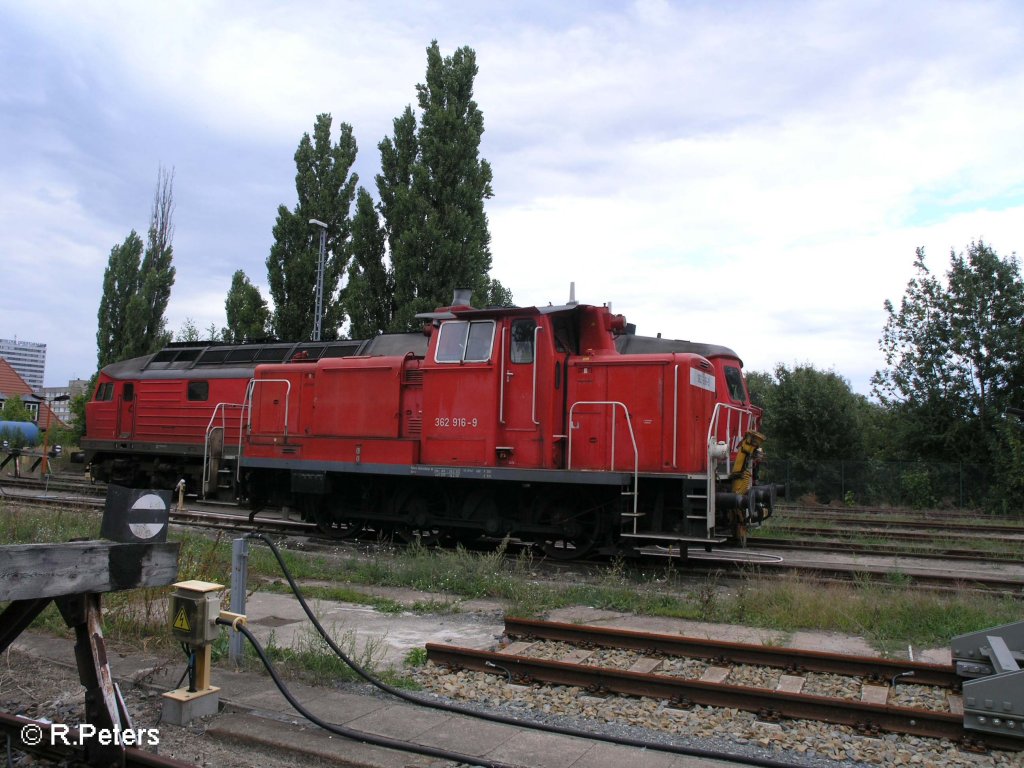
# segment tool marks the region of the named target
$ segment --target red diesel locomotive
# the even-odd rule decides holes
[[[193,485],[208,495],[219,488],[245,499],[255,511],[269,504],[292,506],[333,536],[350,536],[367,527],[408,537],[465,541],[481,536],[511,536],[538,543],[552,557],[573,558],[598,549],[609,552],[653,543],[665,546],[710,545],[745,536],[746,530],[771,514],[776,487],[757,484],[760,410],[750,404],[740,359],[725,347],[634,336],[622,318],[607,307],[572,303],[563,306],[479,309],[460,304],[423,315],[424,334],[385,335],[369,341],[326,344],[224,346],[183,352],[173,349],[105,368],[87,416],[91,462],[98,477],[117,480],[119,471],[165,485],[187,471]],[[207,394],[200,409],[192,397],[195,390]],[[174,432],[180,438],[175,451],[166,451]]]

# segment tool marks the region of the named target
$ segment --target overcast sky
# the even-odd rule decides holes
[[[475,95],[486,124],[480,153],[494,168],[494,196],[486,205],[492,237],[493,273],[523,306],[565,302],[572,280],[581,303],[610,303],[643,333],[723,344],[737,350],[750,371],[807,363],[839,372],[862,394],[883,362],[878,349],[886,298],[898,302],[911,276],[915,247],[924,246],[933,271],[944,272],[950,252],[982,238],[1003,256],[1020,249],[1024,201],[1024,3],[1002,2],[674,2],[425,0],[404,2],[73,2],[0,0],[0,337],[47,343],[46,385],[60,385],[95,372],[97,310],[109,251],[133,229],[145,234],[160,164],[174,170],[176,280],[167,313],[169,327],[225,325],[224,300],[234,270],[243,269],[267,296],[266,263],[278,204],[296,205],[293,151],[321,111],[352,125],[360,149],[355,171],[374,196],[379,144],[425,77],[427,45],[435,38],[446,56],[464,44],[475,50],[479,67]]]

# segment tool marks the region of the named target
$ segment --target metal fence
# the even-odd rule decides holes
[[[983,505],[989,490],[989,467],[959,463],[941,464],[916,462],[846,461],[817,461],[772,459],[762,463],[759,475],[760,482],[786,483],[788,501],[797,502],[801,500],[826,504],[885,506],[907,506],[917,508],[977,508]]]

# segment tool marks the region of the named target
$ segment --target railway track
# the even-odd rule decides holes
[[[674,707],[710,706],[751,711],[768,721],[783,719],[812,720],[850,726],[867,735],[885,732],[949,740],[976,751],[979,747],[1017,751],[1024,748],[1023,739],[967,732],[963,726],[959,679],[950,666],[732,643],[585,626],[506,618],[505,631],[510,642],[497,650],[488,651],[428,643],[428,659],[438,665],[504,676],[510,685],[529,682],[578,688],[582,695],[647,697],[665,701]],[[729,681],[736,670],[750,666],[765,668],[758,685],[740,684]],[[848,680],[841,695],[825,695],[819,691],[821,676],[840,676]],[[910,684],[916,689],[932,689],[929,696],[916,690],[911,698],[902,693]],[[916,703],[913,707],[904,702],[908,697]]]
[[[690,552],[685,568],[697,574],[717,573],[741,575],[755,569],[760,579],[798,574],[826,582],[873,581],[887,585],[912,585],[947,591],[971,590],[1006,594],[1024,598],[1024,574],[1016,573],[1020,561],[992,561],[994,569],[970,568],[969,560],[986,565],[986,557],[983,553],[961,558],[966,563],[962,569],[951,568],[943,555],[925,555],[900,551],[879,552],[877,547],[854,548],[849,546],[823,549],[818,543],[811,549],[801,542],[780,545],[776,552],[757,537],[750,542],[758,542],[761,549],[704,551],[698,548]],[[170,523],[239,533],[256,532],[321,539],[335,547],[346,543],[324,536],[315,524],[262,513],[251,522],[243,510],[233,505],[204,504],[200,507],[180,509],[170,509]],[[105,500],[94,496],[71,496],[55,493],[36,496],[27,490],[0,489],[4,493],[0,498],[33,507],[71,506],[78,509],[102,509]],[[668,553],[645,552],[643,563],[649,564]],[[372,530],[364,533],[358,541],[362,544],[377,538]],[[865,556],[876,555],[885,562],[863,563]],[[574,561],[567,566],[577,568],[584,562]]]
[[[81,474],[70,475],[62,473],[56,473],[45,478],[21,477],[6,477],[0,478],[0,486],[10,490],[56,492],[67,492],[81,495],[103,497],[106,492],[106,484],[101,483],[97,484],[90,481]]]
[[[803,539],[781,538],[758,536],[748,540],[758,546],[775,550],[784,550],[832,552],[841,552],[860,555],[889,555],[904,556],[911,555],[930,558],[940,558],[948,560],[969,561],[983,560],[989,563],[1019,564],[1024,557],[1024,549],[1019,554],[995,552],[986,552],[976,549],[948,547],[932,545],[926,543],[911,548],[898,544],[887,544],[883,542],[859,542],[838,538],[830,539],[820,535]]]
[[[831,523],[861,527],[907,527],[921,529],[937,529],[955,532],[966,532],[979,531],[996,533],[1000,532],[1024,534],[1024,519],[1020,516],[1005,516],[987,515],[977,512],[923,510],[919,511],[875,508],[855,508],[841,509],[792,506],[780,506],[775,510],[779,520],[803,522],[813,525]]]

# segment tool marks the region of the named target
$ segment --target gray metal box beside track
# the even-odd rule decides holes
[[[958,636],[951,643],[953,659],[958,675],[969,679],[962,684],[965,729],[1024,738],[1024,625],[1023,621]]]

